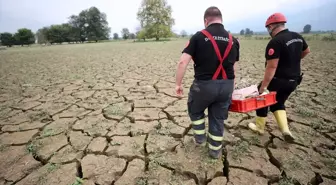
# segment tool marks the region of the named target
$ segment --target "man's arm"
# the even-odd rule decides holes
[[[236,74],[237,68],[237,62],[239,61],[240,55],[240,45],[239,40],[235,38],[236,42],[237,51],[237,55],[235,60],[236,60],[233,67],[234,73],[235,74]],[[236,77],[234,80],[234,88],[235,90],[236,81]]]
[[[186,53],[183,53],[180,58],[180,61],[179,61],[176,73],[176,86],[182,86],[182,81],[185,74],[185,72],[190,61],[191,61],[192,57],[192,56]]]
[[[264,78],[261,85],[259,92],[263,92],[265,88],[267,88],[269,84],[273,78],[275,74],[278,64],[279,59],[278,58],[276,59],[267,60],[267,63],[265,71]]]
[[[307,43],[303,37],[301,35],[301,38],[303,42],[303,46],[302,51],[303,51],[301,55],[301,59],[303,59],[309,52],[310,54],[310,49]]]
[[[301,55],[301,59],[302,59],[310,53],[310,49],[308,46],[307,49],[304,50]]]
[[[275,74],[278,64],[280,56],[281,47],[281,43],[276,40],[271,40],[268,44],[266,48],[265,59],[266,57],[266,67],[263,80],[259,89],[259,92],[263,94],[265,87],[266,89],[273,78]]]

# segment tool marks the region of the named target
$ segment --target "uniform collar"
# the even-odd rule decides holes
[[[223,27],[225,26],[221,23],[213,23],[208,26],[209,27],[219,26]]]
[[[290,31],[288,29],[288,28],[285,29],[279,32],[274,36],[276,36],[282,33]]]

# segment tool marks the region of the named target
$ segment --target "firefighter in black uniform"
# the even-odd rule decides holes
[[[265,26],[272,38],[266,48],[266,68],[263,80],[259,86],[259,93],[263,93],[266,87],[270,91],[276,91],[277,93],[276,97],[277,103],[269,107],[271,112],[273,113],[279,126],[284,138],[288,142],[293,142],[294,138],[288,127],[286,111],[285,110],[285,102],[291,94],[301,82],[302,78],[301,69],[301,61],[310,51],[310,50],[306,42],[300,34],[287,30],[284,25],[287,21],[285,16],[280,13],[275,13],[267,19]],[[249,123],[249,128],[254,131],[263,134],[268,111],[268,107],[262,108],[256,111],[257,116],[256,119],[256,123]]]
[[[204,20],[205,29],[194,34],[183,51],[176,74],[176,94],[180,97],[183,93],[182,84],[182,80],[186,70],[187,66],[191,59],[194,61],[194,70],[195,74],[193,83],[190,88],[187,105],[189,116],[192,122],[192,126],[196,145],[205,146],[208,139],[209,155],[213,158],[219,158],[221,152],[224,128],[224,120],[227,120],[229,106],[231,102],[232,93],[234,89],[234,68],[236,63],[239,59],[239,42],[226,31],[222,23],[222,16],[220,10],[216,7],[210,7],[205,11]],[[208,137],[206,137],[204,109],[208,109],[208,118],[209,122]]]

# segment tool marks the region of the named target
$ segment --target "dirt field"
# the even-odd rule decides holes
[[[206,148],[195,148],[192,139],[192,132],[186,108],[188,89],[193,79],[193,70],[191,64],[184,80],[185,99],[175,98],[174,85],[176,65],[186,40],[166,42],[131,43],[126,42],[118,43],[83,44],[58,46],[14,48],[0,51],[0,185],[16,184],[21,185],[81,185],[145,185],[149,184],[214,185],[260,185],[267,184],[288,185],[293,184],[332,185],[336,183],[336,42],[328,43],[317,41],[309,42],[313,53],[303,61],[304,81],[287,103],[290,128],[297,139],[297,144],[288,145],[284,142],[271,113],[267,125],[267,133],[263,136],[255,135],[246,128],[248,123],[254,120],[255,113],[244,114],[230,113],[229,118],[225,123],[225,141],[229,166],[228,178],[222,176],[222,160],[215,161],[207,157]],[[264,51],[267,41],[243,40],[241,44],[241,59],[237,73],[238,83],[249,80],[256,83],[262,79],[264,66]]]

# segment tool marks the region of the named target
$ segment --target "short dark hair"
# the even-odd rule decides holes
[[[204,14],[204,19],[208,19],[212,20],[213,19],[218,18],[222,19],[222,15],[220,10],[216,7],[214,6],[210,6],[212,7],[207,8]]]

